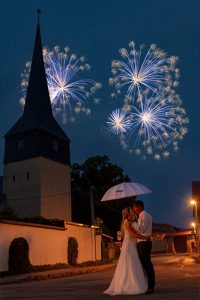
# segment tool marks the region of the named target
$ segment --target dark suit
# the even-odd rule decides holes
[[[153,265],[151,261],[151,255],[152,243],[151,241],[143,240],[139,240],[138,238],[137,243],[137,247],[140,260],[144,270],[148,278],[148,288],[150,289],[154,289],[155,285],[155,274]],[[151,217],[147,212],[143,210],[140,214],[138,218],[137,222],[134,222],[133,227],[136,231],[137,232],[143,235],[147,236],[151,236],[152,234],[152,219]]]
[[[148,288],[150,289],[154,289],[155,285],[155,274],[152,262],[151,261],[151,256],[152,242],[150,241],[141,241],[137,243],[138,254],[143,267],[148,279]]]

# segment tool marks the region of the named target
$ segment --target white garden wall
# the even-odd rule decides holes
[[[54,227],[50,226],[9,221],[4,220],[0,222],[0,272],[8,270],[9,246],[14,238],[22,237],[26,239],[29,245],[29,255],[31,264],[36,265],[63,263],[67,263],[67,246],[69,237],[75,237],[78,242],[78,263],[94,260],[101,260],[101,235],[95,236],[95,229],[88,226],[80,226],[75,223],[65,223],[65,228]]]
[[[92,227],[81,224],[70,222],[65,222],[65,227],[67,228],[67,232],[66,233],[68,237],[74,237],[77,239],[78,243],[79,250],[78,263],[81,263],[85,261],[91,261],[100,260],[101,258],[101,235],[95,235],[95,229]]]

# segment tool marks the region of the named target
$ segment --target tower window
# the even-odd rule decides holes
[[[20,151],[24,150],[24,140],[22,139],[21,138],[18,142],[18,151]]]
[[[58,141],[54,139],[53,140],[53,150],[55,151],[59,151]]]
[[[15,175],[13,175],[12,178],[13,182],[15,182]]]
[[[30,178],[30,173],[28,172],[27,171],[26,176],[27,180],[31,179]]]

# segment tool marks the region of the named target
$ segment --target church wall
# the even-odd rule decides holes
[[[40,169],[41,187],[41,214],[43,217],[50,218],[64,219],[70,221],[71,221],[71,184],[70,171],[70,167],[66,165],[44,158],[40,158],[40,165],[41,171]]]
[[[11,207],[21,216],[40,216],[40,177],[39,166],[40,162],[36,159],[30,159],[6,164],[4,167],[3,186],[3,191],[6,195],[7,205]]]
[[[3,191],[6,194],[8,206],[12,207],[20,216],[41,216],[48,218],[64,219],[70,221],[71,219],[71,191],[70,168],[69,166],[41,157],[10,163],[4,166]]]
[[[96,253],[96,260],[101,260],[101,235],[96,235],[96,245],[95,242],[95,229],[88,226],[78,226],[76,223],[72,224],[65,223],[65,229],[52,227],[43,225],[33,224],[28,224],[11,221],[6,221],[2,220],[0,224],[0,272],[8,271],[9,246],[14,238],[22,237],[26,239],[29,245],[29,254],[30,260],[33,265],[40,265],[62,263],[67,263],[67,253],[68,237],[75,237],[78,242],[78,263],[95,260],[95,251]]]

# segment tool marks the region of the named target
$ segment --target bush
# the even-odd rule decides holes
[[[15,273],[24,273],[28,272],[32,270],[32,266],[29,259],[29,247],[28,243],[24,238],[20,237],[19,238],[15,238],[11,243],[9,249],[9,271]]]
[[[73,265],[73,266],[77,265],[78,251],[78,243],[76,239],[77,238],[71,237],[69,237],[68,242],[68,263],[69,265]]]

